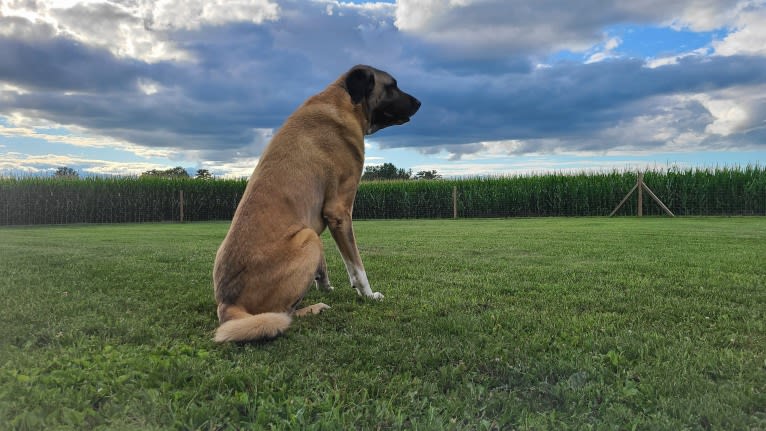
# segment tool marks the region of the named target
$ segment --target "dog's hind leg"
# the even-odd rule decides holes
[[[330,292],[334,290],[330,283],[328,275],[327,266],[326,260],[323,251],[322,253],[318,267],[317,269],[315,279],[316,287],[321,290],[326,292]]]
[[[311,285],[310,281],[314,280],[319,288],[326,291],[330,291],[333,289],[330,285],[327,275],[327,266],[323,251],[323,247],[322,242],[318,235],[313,230],[306,228],[297,233],[293,239],[294,243],[299,247],[301,257],[295,261],[295,266],[292,271],[288,270],[291,280],[284,283],[292,286],[303,286],[302,291],[295,290],[292,305],[292,315],[300,317],[308,315],[318,314],[331,307],[323,303],[320,303],[298,309],[297,308],[306,292]],[[310,272],[306,278],[304,275],[307,268]]]

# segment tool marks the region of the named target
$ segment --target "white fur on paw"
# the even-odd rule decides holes
[[[382,293],[378,292],[374,292],[370,297],[371,298],[379,301],[384,299],[384,295]]]

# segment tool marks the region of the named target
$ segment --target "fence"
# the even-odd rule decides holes
[[[354,206],[354,219],[570,216],[608,216],[636,183],[637,174],[628,172],[568,175],[562,174],[453,180],[364,182],[360,186]],[[110,178],[63,179],[41,178],[0,179],[0,225],[225,220],[231,219],[246,185],[245,180],[221,180]],[[745,168],[723,169],[651,171],[645,173],[644,181],[675,215],[766,215],[766,169],[749,166]],[[660,215],[665,212],[645,194],[642,206],[644,215]],[[636,215],[638,204],[634,195],[616,212],[617,216]]]
[[[246,184],[245,180],[231,181],[214,181],[171,179],[107,178],[65,179],[43,178],[23,178],[19,179],[0,179],[0,225],[36,224],[104,223],[224,220],[232,217]]]
[[[526,217],[549,216],[607,216],[636,184],[637,173],[614,173],[598,174],[525,176],[506,178],[480,178],[457,181],[415,182],[385,182],[365,184],[358,192],[354,210],[354,218],[448,218],[455,214],[459,217]],[[749,167],[741,169],[648,171],[644,175],[644,181],[675,215],[766,215],[766,170]],[[644,215],[662,215],[665,211],[645,194],[642,203]],[[638,203],[635,196],[617,210],[616,215],[636,215]]]

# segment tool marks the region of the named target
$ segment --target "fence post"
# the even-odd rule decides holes
[[[179,204],[180,218],[180,222],[183,223],[184,221],[184,195],[183,190],[179,190]]]
[[[453,186],[452,194],[453,212],[453,219],[457,219],[457,187]]]
[[[649,195],[669,216],[674,217],[674,214],[667,207],[651,190],[645,183],[643,179],[644,173],[639,171],[636,183],[628,193],[609,215],[609,217],[613,216],[628,199],[637,188],[638,192],[638,199],[637,216],[642,218],[643,208],[643,195],[642,191],[646,191]]]
[[[638,187],[637,190],[638,194],[637,209],[637,216],[642,218],[643,212],[643,196],[642,192],[643,188],[643,183],[644,185],[643,178],[644,174],[640,171],[638,174],[638,178],[637,183]]]

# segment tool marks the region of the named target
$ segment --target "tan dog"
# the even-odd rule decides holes
[[[322,290],[331,291],[320,235],[328,226],[343,258],[351,284],[361,296],[382,300],[382,293],[372,291],[356,245],[352,224],[352,209],[364,162],[364,136],[386,127],[406,123],[420,106],[420,101],[396,88],[396,81],[387,73],[368,66],[355,66],[322,92],[310,98],[289,117],[261,156],[236,211],[229,231],[217,253],[214,268],[214,287],[220,324],[215,336],[216,342],[253,340],[276,337],[287,329],[293,315],[316,314],[329,307],[322,303],[295,310],[314,280]]]

